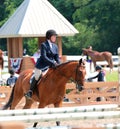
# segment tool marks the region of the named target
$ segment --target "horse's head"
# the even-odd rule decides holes
[[[82,57],[79,61],[79,63],[76,68],[76,71],[75,80],[77,84],[77,88],[80,92],[83,88],[85,79],[86,72],[85,63],[86,63],[85,59],[82,59]]]
[[[87,50],[88,49],[83,48],[82,51],[83,56],[84,55],[88,55]]]

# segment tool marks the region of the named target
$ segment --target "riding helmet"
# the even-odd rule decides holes
[[[10,69],[9,72],[12,76],[13,75],[15,74],[15,71],[12,69]]]
[[[99,65],[97,65],[95,69],[97,70],[95,71],[99,70],[102,70],[102,67]]]
[[[50,36],[56,35],[57,37],[57,35],[56,31],[51,29],[52,30],[48,30],[46,33],[46,39],[50,39],[52,37]]]

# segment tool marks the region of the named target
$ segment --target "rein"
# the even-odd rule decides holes
[[[77,65],[75,71],[75,81],[71,80],[76,83],[78,82],[77,78],[78,74],[77,73],[79,66],[80,65]],[[64,77],[68,79],[70,77],[68,77],[62,72],[58,69],[59,73]]]
[[[81,91],[85,88],[83,87],[85,86],[81,85],[78,84],[79,80],[77,80],[78,72],[79,65],[77,65],[76,70],[75,81],[76,85],[76,89],[79,89],[77,90]],[[83,63],[82,66],[79,67],[85,67]]]

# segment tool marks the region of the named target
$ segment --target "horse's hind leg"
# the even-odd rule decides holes
[[[19,103],[23,96],[23,94],[19,94],[15,93],[14,94],[15,97],[14,97],[10,107],[10,109],[15,109],[16,105]]]

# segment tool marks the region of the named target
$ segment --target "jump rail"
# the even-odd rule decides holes
[[[3,116],[14,116],[29,115],[34,115],[49,114],[64,113],[64,114],[69,113],[75,113],[84,112],[82,113],[87,112],[93,112],[102,111],[100,112],[109,111],[113,111],[117,109],[118,107],[118,105],[116,104],[104,104],[102,105],[92,105],[88,106],[72,107],[66,107],[56,108],[52,108],[36,109],[28,109],[20,110],[22,109],[18,110],[19,109],[15,110],[0,110],[0,117]]]
[[[43,127],[40,128],[41,129],[120,129],[120,124],[104,124],[106,125],[102,125],[99,127],[94,127],[96,126],[90,127],[85,128],[87,127],[76,127],[64,126],[60,126],[46,127],[41,128]],[[29,129],[35,129],[33,128],[26,128]],[[36,127],[36,129],[37,129],[37,128]],[[39,129],[39,128],[38,128],[38,129]]]
[[[45,121],[49,121],[66,120],[70,120],[74,119],[78,120],[83,119],[81,120],[90,119],[98,119],[115,118],[119,118],[120,114],[120,111],[116,111],[117,105],[103,105],[100,109],[99,105],[95,105],[93,106],[86,106],[86,109],[84,106],[84,109],[80,107],[64,108],[51,108],[37,109],[33,109],[15,110],[8,110],[0,111],[0,122],[2,122],[9,121],[7,122],[14,121],[28,122]],[[103,107],[107,107],[106,108],[104,111]],[[110,111],[110,107],[112,107],[111,109]],[[93,110],[97,109],[96,110],[96,111]],[[107,109],[108,107],[108,111]]]

